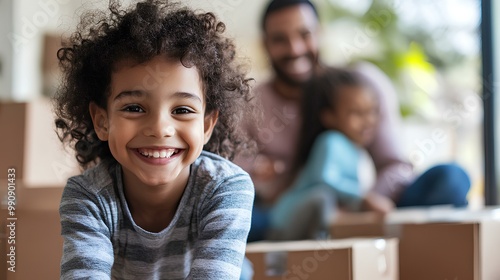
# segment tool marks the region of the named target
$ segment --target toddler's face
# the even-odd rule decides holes
[[[345,86],[340,89],[339,96],[336,97],[334,107],[324,111],[322,117],[323,123],[327,128],[337,130],[343,133],[352,141],[361,146],[366,146],[373,140],[378,119],[378,103],[373,93],[367,89],[362,87]]]
[[[196,67],[186,68],[178,61],[159,56],[143,64],[136,64],[126,61],[117,65],[116,70],[112,73],[109,97],[106,110],[94,106],[94,113],[91,104],[91,112],[97,134],[101,140],[108,141],[111,152],[115,159],[122,165],[124,176],[125,184],[141,184],[151,186],[171,184],[186,184],[189,174],[189,167],[201,153],[203,145],[207,142],[217,119],[217,115],[213,114],[205,117],[205,100],[201,81]]]

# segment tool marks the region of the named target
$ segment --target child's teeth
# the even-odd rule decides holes
[[[141,154],[147,157],[160,158],[169,158],[175,153],[176,149],[165,149],[163,150],[156,151],[150,150],[143,150],[139,151]]]
[[[174,151],[175,150],[171,149],[167,151],[169,152],[164,155],[168,158],[170,158],[171,157],[174,152]]]

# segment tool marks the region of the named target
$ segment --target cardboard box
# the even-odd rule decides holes
[[[321,280],[325,279],[346,280],[388,280],[399,279],[398,272],[397,239],[347,239],[343,240],[316,240],[281,242],[262,242],[248,243],[245,256],[252,262],[254,270],[254,280],[281,279],[298,279]]]
[[[7,271],[7,280],[42,279],[60,279],[60,262],[62,255],[62,241],[59,216],[58,212],[45,210],[38,211],[32,210],[20,210],[17,215],[18,217],[16,224],[16,244],[15,251],[16,257],[14,273]],[[11,266],[8,262],[6,266]]]
[[[359,213],[351,212],[341,212],[336,216],[331,228],[330,229],[330,234],[332,238],[336,239],[358,237],[381,237],[386,236],[386,229],[385,218],[377,213],[369,212],[363,212]]]
[[[28,103],[0,102],[0,133],[7,136],[2,138],[2,145],[0,145],[0,179],[7,178],[7,170],[15,167],[15,178],[19,181],[23,181],[24,185],[30,187],[64,186],[68,177],[81,173],[72,151],[66,151],[59,140],[55,131],[54,116],[49,99],[40,99]]]
[[[0,259],[0,279],[7,279],[7,235],[6,231],[7,227],[6,228],[7,214],[7,210],[5,209],[1,209],[0,207],[0,228],[0,254],[1,252]]]
[[[68,177],[78,174],[80,170],[73,154],[65,150],[55,131],[54,117],[49,99],[41,99],[27,103],[0,103],[0,132],[4,135],[0,149],[0,254],[0,279],[13,280],[38,279],[59,279],[60,269],[60,261],[62,254],[62,239],[60,229],[60,222],[58,210],[62,192]],[[15,212],[12,217],[7,210],[9,199],[7,193],[10,188],[15,190]],[[15,272],[9,271],[11,255],[11,251],[15,252]],[[15,169],[15,177],[8,177],[8,171],[11,167]],[[9,243],[9,236],[15,234],[15,243]],[[8,178],[13,179],[14,187],[8,187]],[[10,249],[15,245],[15,250]]]
[[[401,279],[408,280],[435,279],[452,279],[489,280],[500,279],[500,266],[496,264],[500,258],[500,209],[486,209],[479,211],[473,211],[465,209],[435,207],[433,208],[416,208],[404,210],[398,210],[388,215],[385,220],[376,219],[365,214],[361,214],[356,218],[350,213],[350,219],[340,219],[337,224],[333,224],[331,232],[336,238],[343,237],[352,237],[360,234],[360,228],[368,229],[365,235],[370,235],[399,238],[399,269]]]
[[[62,254],[62,243],[61,230],[58,209],[63,188],[59,187],[45,188],[25,188],[21,185],[16,193],[17,198],[13,215],[9,215],[4,203],[0,210],[0,242],[1,250],[0,279],[13,280],[36,279],[59,279],[60,273],[60,262]],[[8,270],[11,266],[14,272]],[[14,250],[10,247],[14,245]]]

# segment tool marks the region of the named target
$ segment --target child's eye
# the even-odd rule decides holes
[[[183,107],[179,108],[177,108],[173,110],[173,114],[188,114],[193,112],[193,111],[187,108]]]
[[[137,113],[141,113],[146,112],[138,105],[127,105],[129,106],[125,106],[122,110],[122,111],[129,112]]]

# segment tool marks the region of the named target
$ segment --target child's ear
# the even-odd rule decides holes
[[[101,141],[107,141],[108,139],[108,118],[106,110],[100,107],[96,104],[92,102],[89,105],[89,110],[92,120],[94,127],[94,129],[98,137]]]
[[[206,115],[204,119],[204,144],[208,143],[212,134],[214,128],[217,122],[219,113],[218,111],[214,111],[209,114]]]

